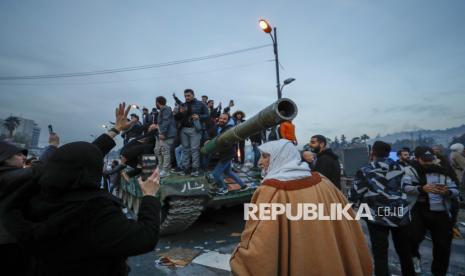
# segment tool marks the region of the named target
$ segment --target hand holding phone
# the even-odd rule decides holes
[[[160,174],[158,169],[156,169],[146,180],[142,180],[142,177],[139,177],[138,180],[139,185],[144,196],[155,196],[158,191],[160,187]]]
[[[154,172],[158,165],[158,161],[155,155],[156,154],[146,154],[142,155],[142,170],[141,177],[144,181]]]

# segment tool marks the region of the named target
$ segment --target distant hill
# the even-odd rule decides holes
[[[435,140],[435,144],[441,144],[447,147],[454,137],[457,137],[465,134],[465,124],[458,127],[455,127],[442,130],[419,130],[400,132],[379,137],[369,140],[368,143],[372,143],[376,140],[382,140],[386,142],[393,143],[398,140],[409,139],[413,139],[417,140],[419,137],[426,138],[432,138]]]

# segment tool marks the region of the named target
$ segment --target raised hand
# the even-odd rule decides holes
[[[155,196],[155,195],[158,191],[160,187],[160,173],[158,167],[153,173],[153,174],[148,177],[144,182],[141,177],[138,178],[138,182],[142,192],[144,196],[148,195],[149,196]]]
[[[130,104],[126,109],[126,105],[124,101],[123,103],[118,104],[120,105],[115,109],[115,127],[118,131],[122,131],[128,129],[130,126],[130,122],[128,122],[127,117],[131,107]]]
[[[50,133],[49,136],[49,140],[48,138],[49,145],[52,145],[58,147],[60,143],[60,139],[58,135],[55,133]]]

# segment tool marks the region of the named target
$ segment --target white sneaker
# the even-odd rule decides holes
[[[421,264],[421,260],[419,258],[415,257],[412,258],[413,261],[414,269],[416,273],[422,273]]]

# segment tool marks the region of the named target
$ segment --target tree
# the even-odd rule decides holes
[[[352,137],[351,144],[352,145],[357,145],[361,144],[361,138],[359,137],[354,137],[353,139]]]
[[[343,147],[347,146],[347,142],[346,137],[344,134],[342,134],[340,139],[341,141],[341,146]]]
[[[365,143],[366,143],[367,140],[371,138],[366,134],[363,134],[360,138],[364,144]]]
[[[12,138],[14,132],[19,125],[20,123],[20,121],[18,117],[10,116],[4,120],[3,125],[9,132],[10,139],[11,138]]]

